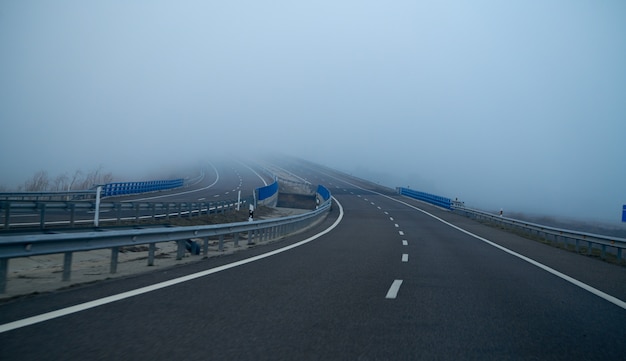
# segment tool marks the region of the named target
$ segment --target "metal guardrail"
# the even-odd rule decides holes
[[[584,250],[586,254],[591,255],[594,248],[598,250],[601,259],[606,260],[608,251],[614,254],[618,263],[621,263],[624,259],[624,249],[626,249],[626,239],[557,228],[505,217],[465,207],[460,203],[454,201],[451,210],[456,213],[462,214],[470,218],[494,224],[508,230],[517,231],[532,237],[538,237],[554,243],[558,245],[562,244],[566,248],[571,248],[580,253]]]
[[[99,222],[105,222],[118,224],[126,220],[131,220],[165,218],[187,216],[224,212],[236,208],[238,204],[252,203],[252,196],[238,200],[227,200],[215,202],[100,202],[98,211],[104,215],[109,215],[109,218],[100,218]],[[73,227],[79,223],[94,223],[93,218],[87,219],[76,219],[76,212],[96,212],[96,201],[71,202],[55,201],[0,201],[0,228],[4,230],[20,228],[20,225],[11,225],[10,220],[11,214],[23,214],[27,212],[37,213],[38,222],[25,224],[27,227],[38,226],[41,230],[51,225],[66,225]],[[47,220],[49,213],[60,210],[66,219],[51,221]],[[134,213],[129,216],[129,212]]]
[[[228,235],[232,236],[233,243],[237,246],[242,234],[247,234],[247,243],[252,245],[256,239],[261,241],[281,238],[289,234],[298,232],[314,224],[322,219],[330,209],[331,200],[327,199],[318,209],[304,214],[275,219],[214,225],[185,227],[173,227],[154,229],[110,231],[100,232],[88,232],[64,234],[27,235],[15,236],[0,236],[0,294],[6,291],[9,259],[14,258],[63,253],[64,257],[62,277],[62,281],[69,281],[71,276],[71,265],[73,252],[111,248],[111,258],[110,273],[116,273],[119,247],[142,245],[148,245],[149,251],[147,265],[154,265],[156,244],[162,242],[177,242],[177,259],[183,259],[187,241],[191,239],[203,239],[202,254],[208,255],[209,237],[219,237],[218,250],[221,251]]]
[[[398,187],[396,191],[400,194],[429,203],[448,209],[451,209],[452,201],[448,198],[435,195],[406,188]]]
[[[56,201],[54,200],[63,201],[94,199],[96,198],[97,191],[95,190],[68,191],[50,192],[4,192],[0,193],[0,201]]]
[[[184,179],[179,179],[132,182],[120,182],[110,183],[102,185],[102,192],[101,196],[104,197],[135,194],[172,189],[182,187],[184,184]]]
[[[184,186],[186,180],[182,179],[129,182],[115,182],[102,185],[101,197],[135,194],[178,188]],[[0,201],[69,201],[95,199],[97,195],[97,191],[95,188],[90,190],[64,191],[28,192],[0,192]]]

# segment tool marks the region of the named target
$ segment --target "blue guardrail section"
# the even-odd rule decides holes
[[[317,192],[324,200],[325,201],[329,200],[331,196],[330,193],[330,191],[325,187],[321,185],[318,185]]]
[[[399,187],[398,190],[400,194],[423,201],[442,207],[447,209],[451,209],[451,203],[452,205],[451,199],[423,192],[413,190],[406,188]]]
[[[258,194],[258,199],[259,201],[264,200],[271,197],[278,192],[278,182],[276,181],[268,186],[257,188]]]
[[[130,182],[123,182],[109,183],[102,186],[102,191],[101,196],[104,197],[112,196],[133,194],[157,191],[182,187],[184,183],[184,179],[175,179],[171,180],[158,180],[152,181]]]

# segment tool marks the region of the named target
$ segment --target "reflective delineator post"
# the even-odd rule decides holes
[[[94,226],[97,227],[99,226],[99,216],[100,200],[101,196],[102,186],[98,186],[97,188],[96,197],[96,201],[94,217]]]
[[[238,196],[237,206],[236,208],[238,212],[240,210],[241,196],[241,190],[238,191]]]

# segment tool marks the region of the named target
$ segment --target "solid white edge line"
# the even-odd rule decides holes
[[[394,299],[396,298],[403,280],[394,280],[387,293],[385,297],[387,299]]]
[[[511,255],[519,258],[556,276],[581,288],[593,294],[626,310],[626,302],[599,290],[582,282],[538,262],[532,259],[515,252],[477,235],[474,234],[448,222],[426,211],[407,203],[383,194],[363,188],[349,182],[343,181],[346,183],[357,188],[371,192],[412,208],[425,214],[447,225],[503,251]],[[402,230],[399,234],[403,235]],[[335,178],[331,175],[327,174],[329,176]]]
[[[61,309],[15,321],[0,325],[0,333],[2,333],[75,313],[103,305],[150,292],[192,280],[222,271],[256,261],[290,250],[308,243],[332,231],[342,220],[344,213],[343,208],[339,201],[334,197],[331,198],[338,204],[340,214],[336,221],[327,229],[319,233],[304,240],[282,248],[266,253],[228,264],[210,269],[185,276],[129,291]]]

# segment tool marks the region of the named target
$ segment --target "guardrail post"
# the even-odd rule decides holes
[[[5,258],[0,258],[0,294],[2,294],[6,292],[7,279],[8,275],[8,265],[9,259]]]
[[[111,274],[115,274],[117,272],[117,268],[119,251],[119,247],[112,247],[111,250],[111,255],[110,272]]]
[[[219,243],[218,250],[221,252],[223,252],[224,248],[224,236],[225,235],[221,234],[219,236]]]
[[[64,263],[63,268],[62,281],[67,282],[69,282],[71,277],[71,271],[72,257],[73,253],[71,252],[65,252],[64,255]]]
[[[41,203],[37,205],[40,209],[40,229],[44,229],[45,227],[45,215],[46,205],[45,203]]]
[[[252,236],[253,234],[252,230],[249,230],[248,232],[248,236],[247,245],[251,245],[254,244],[253,241]]]
[[[70,210],[70,227],[74,227],[75,225],[75,211],[76,205],[75,203],[71,203],[69,204]]]
[[[101,196],[102,186],[98,186],[96,192],[95,212],[94,213],[94,226],[97,227],[99,226],[100,200]]]
[[[209,237],[207,236],[208,237],[204,237],[203,244],[203,254],[204,256],[208,256],[208,255]]]
[[[239,247],[239,233],[235,233],[234,236],[234,245],[235,247]]]
[[[10,226],[9,222],[10,214],[10,202],[1,202],[0,204],[0,208],[2,208],[5,210],[4,215],[4,227],[5,229],[9,229]]]
[[[135,205],[134,203],[135,215],[135,222],[138,222],[139,220],[139,205],[137,202]]]
[[[153,266],[154,264],[155,253],[156,247],[155,243],[151,243],[149,244],[148,257],[148,266]]]
[[[183,258],[185,249],[184,241],[182,240],[178,240],[177,243],[177,253],[176,260],[180,260]]]

